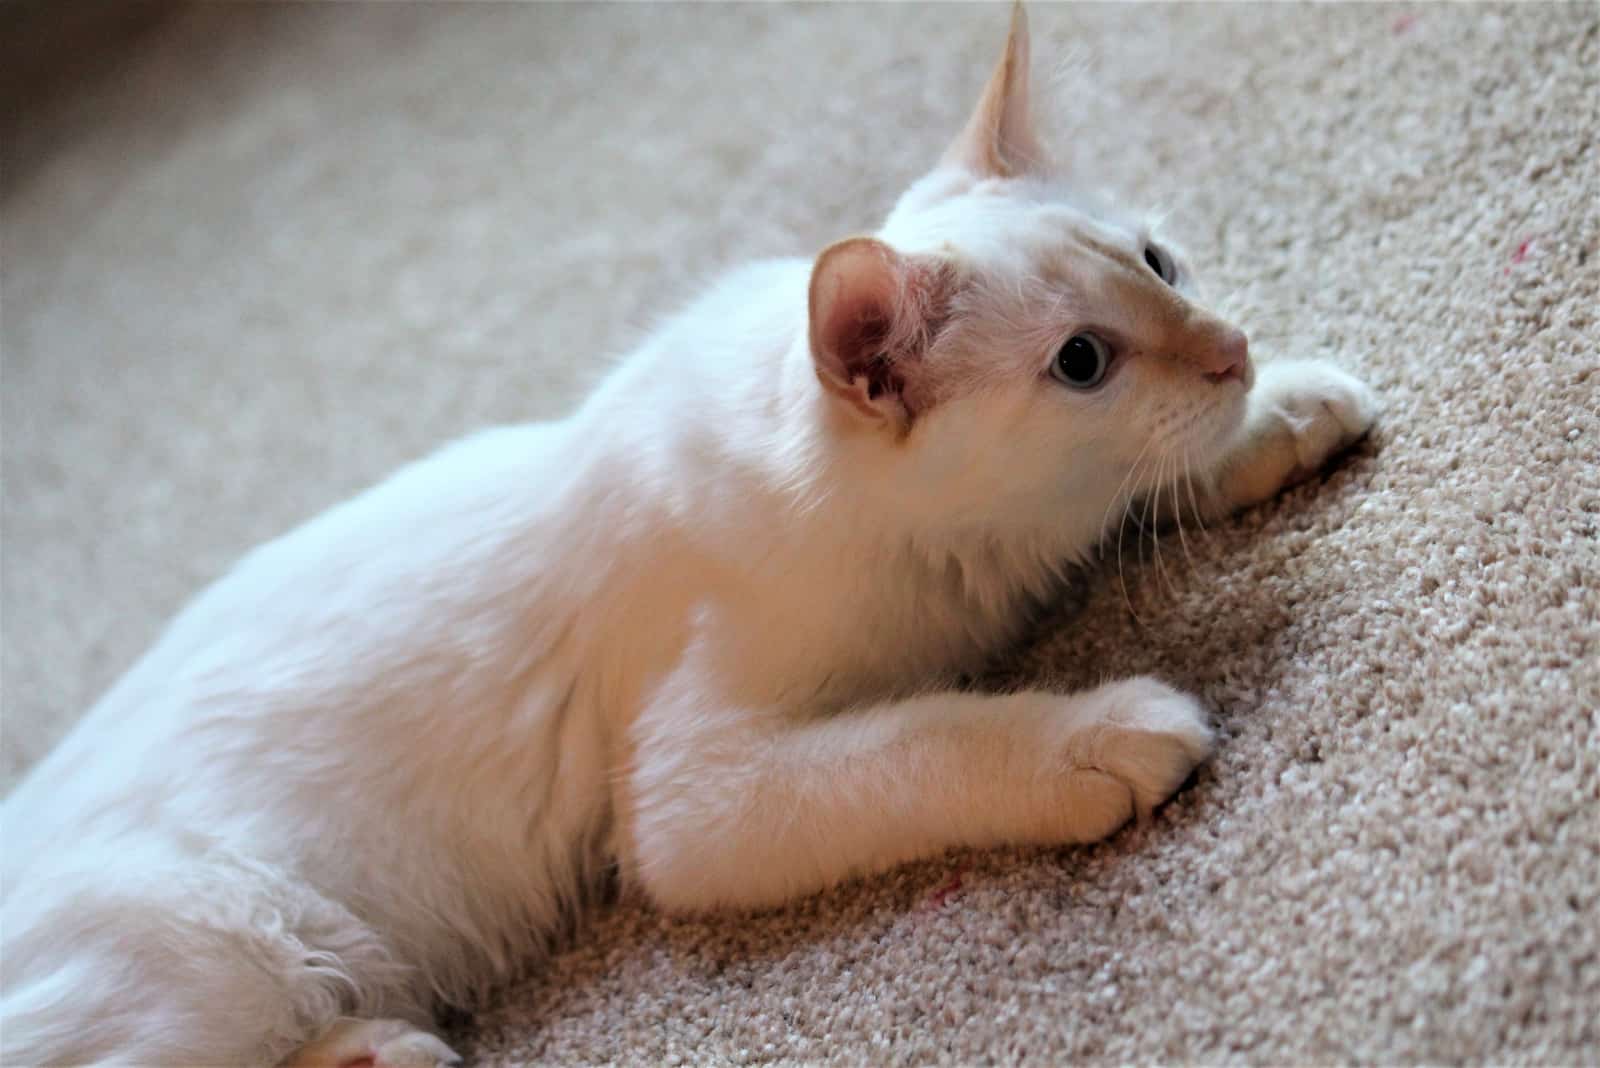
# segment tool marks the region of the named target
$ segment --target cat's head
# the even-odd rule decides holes
[[[905,506],[945,514],[1038,504],[1041,515],[1062,505],[1059,495],[1109,497],[1126,475],[1135,484],[1158,467],[1211,462],[1240,421],[1252,376],[1245,335],[1201,306],[1191,265],[1179,249],[1130,216],[1080,199],[1050,163],[1030,116],[1028,26],[1018,3],[1005,52],[970,119],[937,168],[906,191],[879,234],[842,241],[825,250],[814,264],[810,289],[810,344],[813,361],[841,432],[881,443],[886,477],[911,483],[889,493]]]

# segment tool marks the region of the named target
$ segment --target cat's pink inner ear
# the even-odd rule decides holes
[[[810,343],[817,374],[824,387],[858,414],[905,429],[914,415],[906,400],[906,374],[919,355],[916,296],[910,289],[915,280],[909,262],[881,240],[863,237],[841,241],[822,252],[813,270],[810,288]]]
[[[1013,177],[1045,168],[1047,161],[1043,147],[1038,140],[1032,123],[1029,83],[1030,50],[1028,22],[1020,0],[1013,5],[1011,26],[1004,52],[964,130],[946,152],[943,163],[948,166],[958,166],[982,177]]]

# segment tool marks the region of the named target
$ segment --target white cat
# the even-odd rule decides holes
[[[1366,431],[1376,406],[1364,385],[1322,363],[1271,363],[1255,383],[1243,335],[1196,304],[1188,262],[1133,221],[1084,207],[1052,173],[1029,122],[1027,29],[1018,8],[1005,54],[968,125],[939,167],[906,192],[877,236],[846,239],[811,261],[762,262],[734,275],[646,342],[567,420],[488,431],[456,444],[251,554],[192,604],[4,806],[2,1061],[9,1063],[434,1065],[454,1057],[426,1028],[436,1005],[465,1003],[527,963],[610,865],[665,908],[767,905],[956,845],[1094,841],[1168,797],[1212,745],[1198,701],[1146,677],[1081,692],[981,695],[947,688],[1018,638],[1026,603],[1049,594],[1063,567],[1087,560],[1133,496],[1177,492],[1217,515],[1269,495]]]

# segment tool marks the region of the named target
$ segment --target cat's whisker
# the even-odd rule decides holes
[[[1165,453],[1157,456],[1154,476],[1147,501],[1151,514],[1149,533],[1153,551],[1152,558],[1159,580],[1168,582],[1168,590],[1170,594],[1170,581],[1166,576],[1160,552],[1159,537],[1160,486],[1165,462]]]
[[[1126,518],[1127,499],[1122,496],[1124,490],[1132,479],[1146,453],[1154,441],[1154,437],[1146,441],[1109,501],[1098,529],[1103,539],[1103,533],[1107,528],[1111,511],[1120,499],[1123,503],[1124,519]],[[1119,521],[1118,533],[1120,541],[1120,534],[1123,523]]]
[[[1190,502],[1197,525],[1209,546],[1211,542],[1209,532],[1204,522],[1203,513],[1195,493],[1192,475],[1192,461],[1186,447],[1184,454],[1185,472],[1185,480],[1187,485]]]
[[[1139,562],[1142,567],[1144,563],[1143,548],[1145,535],[1149,530],[1149,520],[1152,495],[1147,493],[1142,502],[1137,522],[1139,537]]]
[[[1108,503],[1100,528],[1103,532],[1107,528],[1111,509],[1120,505],[1119,520],[1115,535],[1117,562],[1118,584],[1125,603],[1134,619],[1143,627],[1143,622],[1134,609],[1126,585],[1122,558],[1125,526],[1130,514],[1131,504],[1138,487],[1138,476],[1146,456],[1156,439],[1152,437],[1147,439]]]
[[[1169,594],[1175,601],[1179,592],[1164,562],[1159,546],[1159,533],[1161,498],[1161,489],[1166,477],[1167,464],[1171,454],[1163,454],[1158,461],[1156,477],[1152,490],[1153,513],[1151,531],[1155,562],[1157,570],[1165,584]]]
[[[1196,567],[1188,546],[1184,528],[1185,524],[1182,516],[1181,505],[1178,488],[1179,484],[1178,472],[1175,461],[1174,474],[1171,487],[1174,513],[1182,547],[1186,561],[1191,571]],[[1187,454],[1185,450],[1185,466],[1187,463]]]
[[[1123,530],[1127,519],[1131,517],[1131,507],[1138,484],[1137,473],[1142,465],[1144,454],[1153,439],[1141,451],[1129,475],[1133,477],[1133,488],[1124,502],[1117,530],[1117,568],[1119,587],[1130,614],[1137,624],[1142,627],[1146,625],[1133,606],[1126,583],[1123,565]]]

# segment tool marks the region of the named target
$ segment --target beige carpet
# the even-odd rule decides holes
[[[1033,11],[1041,80],[1054,86],[1079,175],[1169,209],[1218,292],[1235,293],[1258,352],[1327,356],[1363,374],[1388,406],[1376,438],[1325,478],[1211,532],[1125,554],[1126,599],[1113,571],[1090,578],[1081,610],[1042,634],[1023,667],[1066,685],[1147,670],[1205,694],[1223,725],[1221,754],[1155,822],[1095,848],[950,856],[764,915],[673,920],[628,902],[605,911],[544,976],[508,990],[454,1036],[477,1062],[1388,1062],[1600,1063],[1600,459],[1599,6],[1039,7]],[[164,619],[243,550],[470,427],[561,412],[629,341],[720,267],[754,255],[807,252],[873,223],[954,131],[1004,37],[1004,7],[336,6],[179,9],[68,78],[38,78],[7,104],[3,201],[3,713],[8,784],[152,641]]]

